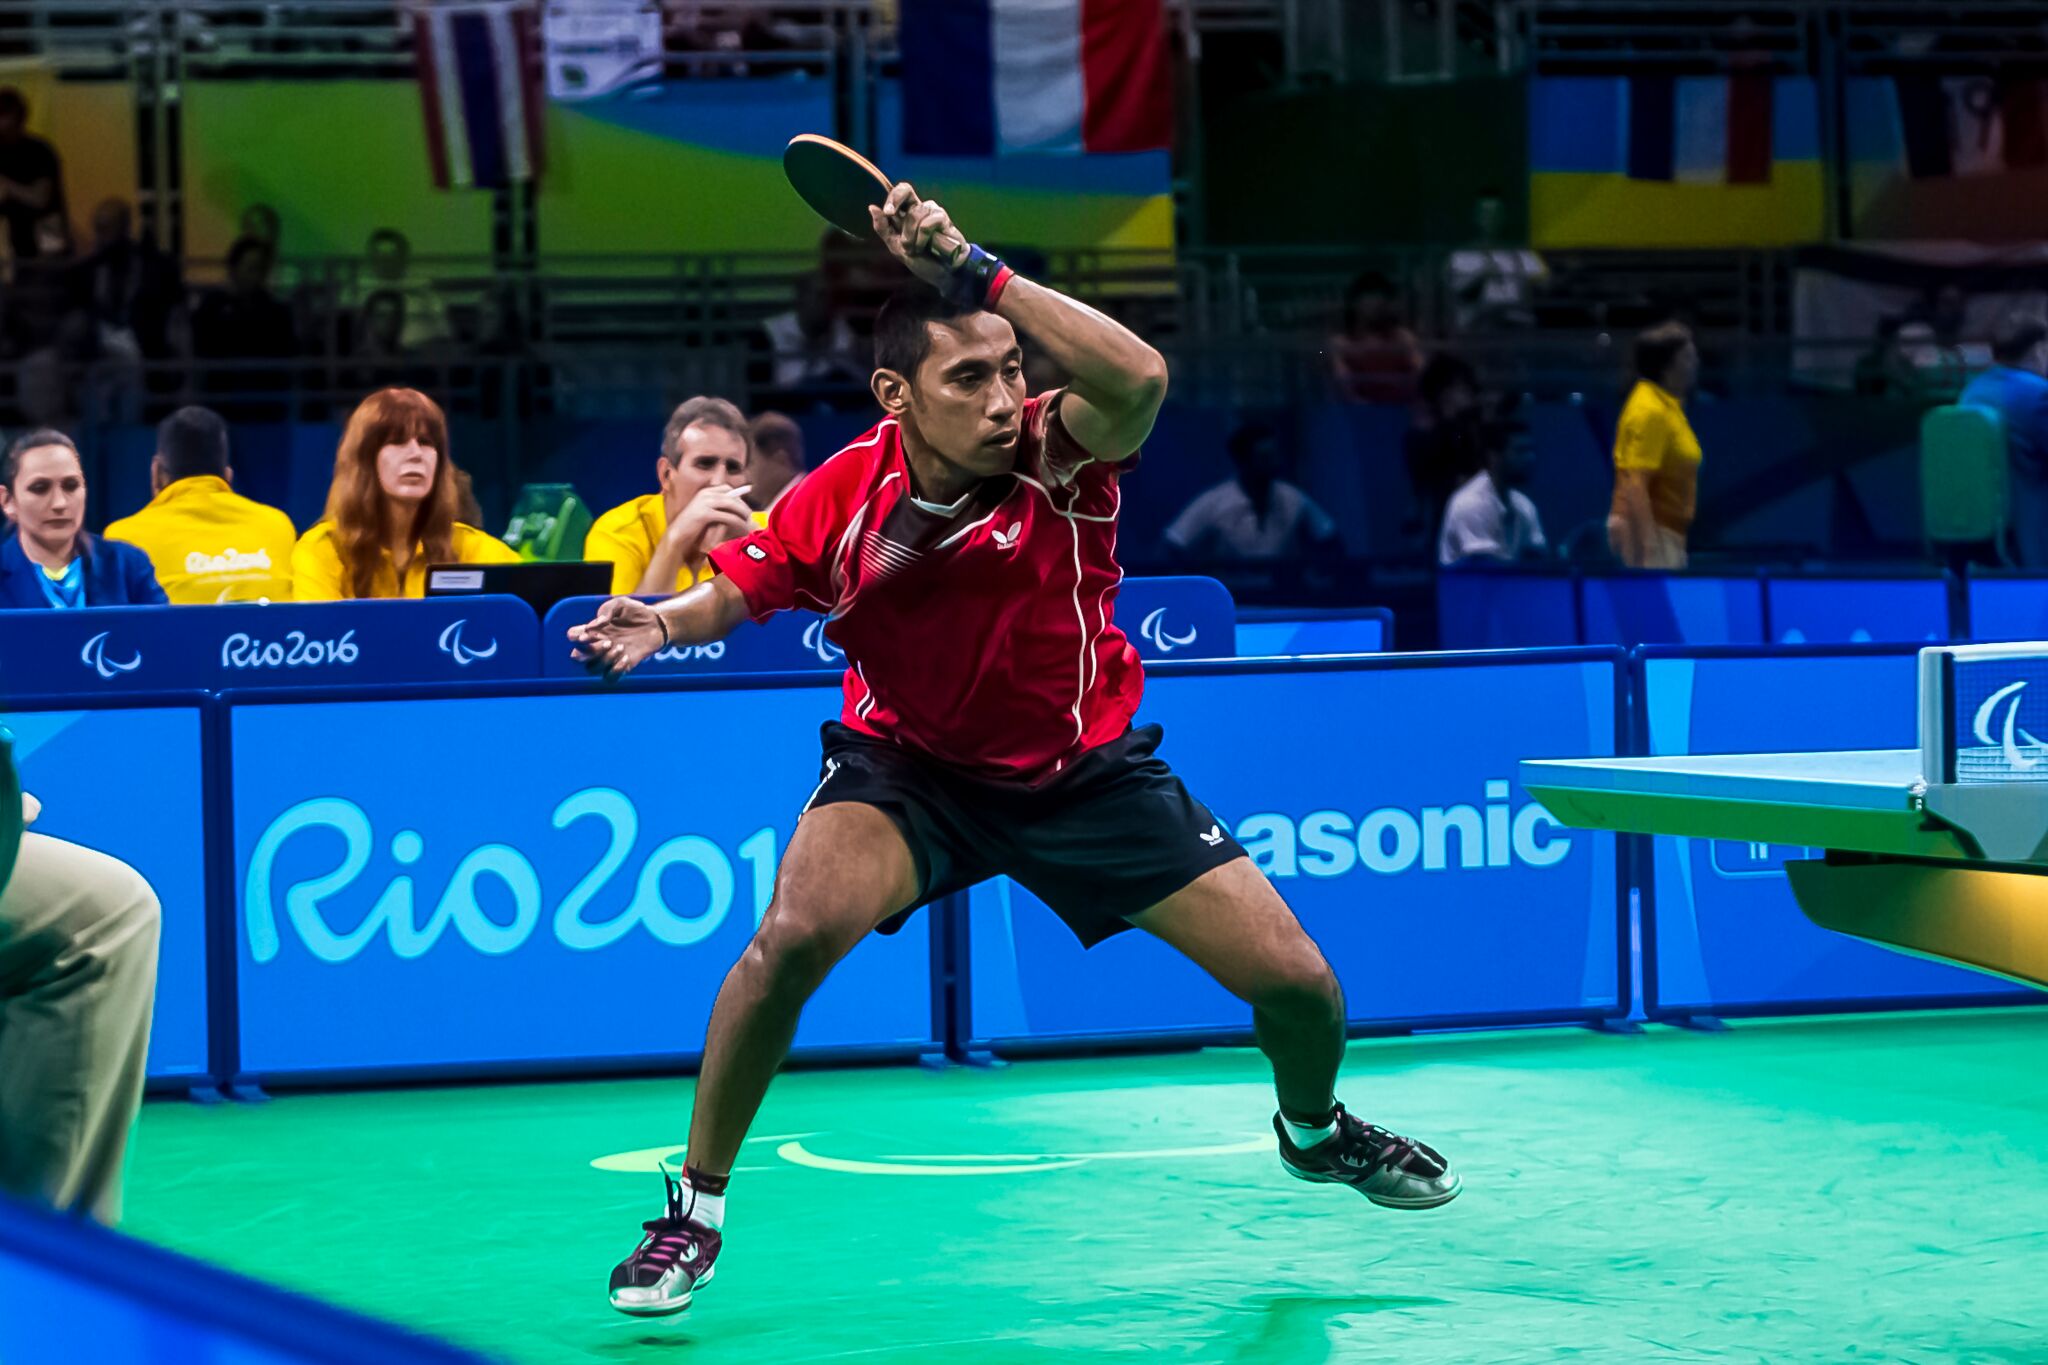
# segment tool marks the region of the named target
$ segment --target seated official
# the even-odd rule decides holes
[[[584,558],[613,564],[612,593],[669,595],[711,578],[708,550],[766,524],[765,513],[755,513],[745,500],[750,487],[743,480],[751,458],[750,425],[737,407],[722,398],[700,396],[687,400],[674,411],[664,432],[656,469],[660,491],[630,500],[598,517],[585,539]]]
[[[431,563],[516,563],[517,555],[500,540],[457,520],[458,485],[448,451],[446,418],[436,403],[414,389],[386,388],[369,395],[352,414],[340,442],[324,518],[300,538],[292,556],[293,597],[299,601],[424,597],[426,570]]]
[[[1261,563],[1341,553],[1341,540],[1332,519],[1305,491],[1280,476],[1287,468],[1276,429],[1264,422],[1242,424],[1228,437],[1227,447],[1237,471],[1235,478],[1206,490],[1183,508],[1164,533],[1165,548],[1175,557]]]
[[[297,534],[287,514],[233,492],[227,422],[206,407],[188,406],[175,411],[158,426],[157,450],[150,467],[153,498],[141,511],[108,525],[106,536],[136,545],[148,554],[159,582],[173,605],[288,600],[292,595],[291,560]]]
[[[0,1192],[111,1225],[120,1219],[127,1143],[142,1099],[157,974],[161,911],[157,896],[137,870],[106,854],[27,830],[41,810],[33,796],[18,791],[7,731],[0,727],[0,1063]]]
[[[76,608],[94,606],[165,604],[167,600],[145,553],[134,546],[85,532],[86,483],[76,444],[61,432],[43,429],[18,438],[0,457],[0,511],[13,525],[12,533],[0,531],[0,609]]]
[[[1536,505],[1522,489],[1533,473],[1533,448],[1526,423],[1509,410],[1486,421],[1481,438],[1486,452],[1486,468],[1462,485],[1448,501],[1439,539],[1438,558],[1440,565],[1448,566],[1467,561],[1515,562],[1545,557],[1548,548]]]

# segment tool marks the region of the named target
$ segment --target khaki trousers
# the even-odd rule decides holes
[[[1688,551],[1686,534],[1661,525],[1652,525],[1650,533],[1647,562],[1630,567],[1661,570],[1681,570],[1687,567]],[[1625,559],[1622,549],[1621,533],[1623,524],[1619,517],[1610,517],[1607,524],[1610,546],[1617,558]]]
[[[115,858],[56,838],[24,833],[16,865],[0,900],[0,1190],[111,1225],[120,1217],[122,1165],[143,1089],[156,979],[160,913],[158,898],[138,872]]]

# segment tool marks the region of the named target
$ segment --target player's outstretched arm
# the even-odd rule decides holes
[[[1124,326],[1094,308],[1021,277],[1010,276],[1003,286],[994,310],[1024,333],[1071,377],[1060,412],[1071,436],[1099,460],[1118,461],[1136,451],[1149,434],[1167,389],[1167,368],[1160,353]],[[939,204],[919,197],[911,184],[897,183],[883,207],[870,210],[878,237],[914,274],[946,292],[976,288],[995,263],[970,246]]]
[[[741,591],[722,574],[655,605],[629,597],[613,597],[601,605],[591,622],[568,629],[574,656],[609,679],[619,677],[665,647],[697,645],[722,638],[747,617],[747,607]]]

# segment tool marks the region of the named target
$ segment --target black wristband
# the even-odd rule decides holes
[[[662,644],[656,653],[671,646],[672,639],[664,618],[660,617],[658,609],[655,613],[657,624],[661,629],[663,636]]]
[[[962,308],[981,308],[987,305],[991,289],[1005,268],[999,258],[970,243],[965,258],[957,265],[951,268],[945,292],[948,301]]]

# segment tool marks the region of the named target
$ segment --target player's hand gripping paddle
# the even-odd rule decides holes
[[[884,172],[855,151],[831,139],[809,133],[796,135],[787,145],[783,159],[786,177],[798,194],[819,216],[853,237],[866,238],[874,231],[869,209],[884,209],[894,184]],[[942,262],[951,261],[965,248],[964,239],[955,232],[938,235],[930,244],[931,254]]]

